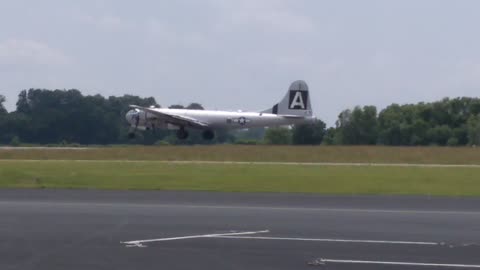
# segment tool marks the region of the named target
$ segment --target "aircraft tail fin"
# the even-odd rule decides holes
[[[308,85],[302,80],[297,80],[291,84],[289,89],[287,93],[283,99],[279,103],[275,104],[272,108],[262,111],[262,113],[269,113],[281,115],[296,116],[302,116],[307,117],[312,116],[312,109],[309,94]]]

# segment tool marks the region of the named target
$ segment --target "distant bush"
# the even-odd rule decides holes
[[[161,146],[171,145],[171,143],[165,140],[159,140],[155,142],[154,145]]]
[[[447,146],[458,146],[459,144],[459,140],[457,138],[451,137],[453,138],[448,139],[447,144]]]
[[[82,147],[82,145],[78,143],[72,143],[68,144],[68,147]]]
[[[257,140],[250,140],[246,139],[240,139],[242,140],[237,140],[233,143],[235,144],[240,145],[255,145],[260,144],[262,143]]]
[[[14,146],[15,147],[20,146],[21,142],[18,136],[14,136],[11,140],[10,142],[10,146]]]
[[[266,130],[264,141],[265,139],[265,143],[275,145],[287,145],[292,143],[292,133],[290,129],[282,127],[278,127],[280,128],[270,128]]]

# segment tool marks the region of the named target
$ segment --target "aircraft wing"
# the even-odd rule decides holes
[[[135,105],[130,105],[131,108],[142,110],[149,113],[156,115],[161,118],[164,119],[171,124],[181,126],[188,126],[196,128],[202,128],[200,129],[206,128],[209,126],[208,124],[197,120],[193,118],[181,115],[174,114],[172,113],[168,113],[157,111],[156,109],[152,108],[143,107]]]

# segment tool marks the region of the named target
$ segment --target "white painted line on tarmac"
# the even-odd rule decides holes
[[[408,245],[418,245],[433,246],[444,245],[444,243],[415,241],[400,241],[378,240],[369,240],[347,239],[312,238],[277,237],[250,236],[248,235],[253,235],[265,233],[269,233],[269,230],[264,230],[260,231],[234,232],[229,233],[209,234],[195,235],[161,238],[152,239],[136,240],[121,242],[120,243],[124,244],[128,247],[147,247],[143,244],[154,242],[172,241],[179,240],[203,238],[212,238],[235,239],[262,240],[272,240],[295,241],[325,242],[353,243],[374,244]]]
[[[443,245],[443,243],[431,242],[402,241],[375,240],[363,240],[341,239],[336,239],[314,238],[302,238],[280,237],[273,237],[251,236],[245,236],[219,235],[213,237],[218,238],[239,239],[262,240],[272,240],[295,241],[301,241],[324,242],[331,242],[352,243],[356,243],[379,244],[386,244],[409,245],[427,245],[432,246],[439,245]]]
[[[331,259],[319,259],[310,264],[318,263],[316,265],[321,265],[327,263],[332,263],[355,264],[367,264],[388,265],[411,266],[415,266],[438,267],[461,268],[480,268],[480,265],[458,264],[453,264],[433,263],[429,263],[407,262],[403,262],[383,261],[379,261],[357,260],[353,260]]]
[[[261,231],[239,232],[226,233],[216,234],[207,234],[199,235],[183,236],[177,237],[161,238],[153,239],[137,240],[121,242],[120,243],[124,244],[128,247],[144,247],[146,246],[142,244],[154,242],[171,241],[188,239],[205,238],[209,238],[221,236],[227,236],[244,235],[248,235],[264,233],[268,233],[270,231],[268,230],[263,230]]]

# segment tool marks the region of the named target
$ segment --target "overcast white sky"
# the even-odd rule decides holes
[[[246,110],[263,110],[282,98],[291,81],[305,79],[310,87],[314,113],[332,126],[340,110],[358,105],[377,105],[380,109],[392,103],[431,101],[445,97],[480,96],[480,1],[454,0],[449,1],[433,0],[324,1],[314,0],[170,0],[166,1],[72,0],[12,1],[0,0],[0,93],[8,97],[7,108],[13,111],[19,90],[31,88],[67,89],[78,88],[85,94],[154,96],[162,106],[178,103],[186,105],[191,102],[199,102],[209,109]]]

